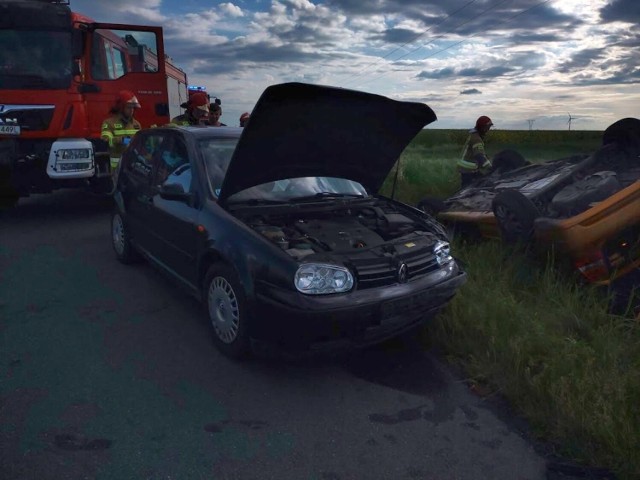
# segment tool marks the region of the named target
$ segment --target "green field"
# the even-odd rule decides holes
[[[469,243],[456,238],[453,253],[464,262],[470,279],[452,303],[426,331],[425,339],[444,351],[449,359],[465,370],[470,383],[488,395],[498,394],[507,398],[516,411],[529,420],[534,435],[551,443],[559,453],[583,464],[609,468],[622,479],[640,479],[640,326],[637,321],[607,313],[607,299],[604,293],[589,287],[579,287],[549,266],[506,249],[497,242]],[[426,130],[420,133],[401,157],[395,197],[413,205],[424,195],[446,197],[458,189],[458,180],[455,165],[466,136],[465,130]],[[534,162],[560,158],[571,154],[592,152],[600,145],[601,131],[490,131],[485,148],[490,156],[505,148],[515,149]],[[382,193],[391,193],[394,169],[385,182]]]

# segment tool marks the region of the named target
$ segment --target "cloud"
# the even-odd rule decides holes
[[[469,89],[463,90],[459,93],[462,95],[472,95],[479,94],[483,93],[479,90],[475,88],[471,88],[473,89]]]
[[[602,21],[607,22],[613,22],[617,21],[635,24],[636,25],[640,24],[640,2],[637,0],[613,0],[601,9],[600,13]]]
[[[503,66],[494,66],[487,68],[464,68],[460,69],[446,68],[434,71],[423,71],[418,74],[416,78],[423,79],[441,79],[463,77],[478,79],[496,78],[510,73],[514,71],[514,68]]]
[[[416,78],[423,79],[437,79],[450,78],[456,76],[456,71],[452,68],[443,68],[443,69],[432,71],[423,71],[418,74]]]
[[[413,30],[408,29],[404,28],[390,28],[392,29],[387,29],[381,34],[374,35],[368,38],[375,40],[381,40],[387,43],[398,44],[404,44],[411,41],[415,40],[419,33]]]
[[[220,10],[226,15],[230,17],[243,17],[244,13],[241,8],[237,6],[232,3],[223,3],[219,5]]]

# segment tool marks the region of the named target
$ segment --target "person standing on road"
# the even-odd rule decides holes
[[[207,94],[204,92],[195,92],[190,97],[188,101],[182,106],[187,109],[185,113],[176,117],[171,120],[171,124],[184,126],[203,125],[207,124],[209,117],[209,100]]]
[[[483,115],[478,118],[474,128],[469,131],[469,135],[465,143],[462,155],[457,165],[460,176],[461,189],[465,187],[474,180],[484,175],[487,169],[491,167],[491,163],[485,152],[484,143],[484,139],[493,124],[489,117]]]
[[[123,90],[118,93],[114,106],[110,111],[110,116],[103,121],[101,129],[101,138],[107,142],[109,151],[111,171],[113,172],[117,167],[121,156],[126,147],[135,133],[141,129],[141,125],[134,117],[135,110],[141,108],[141,106],[135,95],[131,91]]]
[[[221,104],[215,102],[210,105],[209,110],[209,118],[208,125],[219,127],[222,126],[228,126],[225,124],[220,122],[220,118],[222,114]]]

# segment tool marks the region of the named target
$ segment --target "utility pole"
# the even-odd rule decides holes
[[[533,124],[535,120],[536,119],[530,119],[528,120],[527,120],[529,127],[529,131],[533,130],[532,129]]]

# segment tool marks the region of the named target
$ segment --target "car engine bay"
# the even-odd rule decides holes
[[[407,212],[401,212],[391,204],[380,200],[364,204],[330,209],[322,207],[316,210],[307,210],[283,214],[279,208],[268,209],[262,215],[236,216],[253,229],[271,241],[294,258],[299,260],[315,253],[349,253],[380,248],[388,255],[423,246],[433,245],[439,240],[446,240],[446,235],[438,224]],[[270,209],[274,213],[267,213]]]

